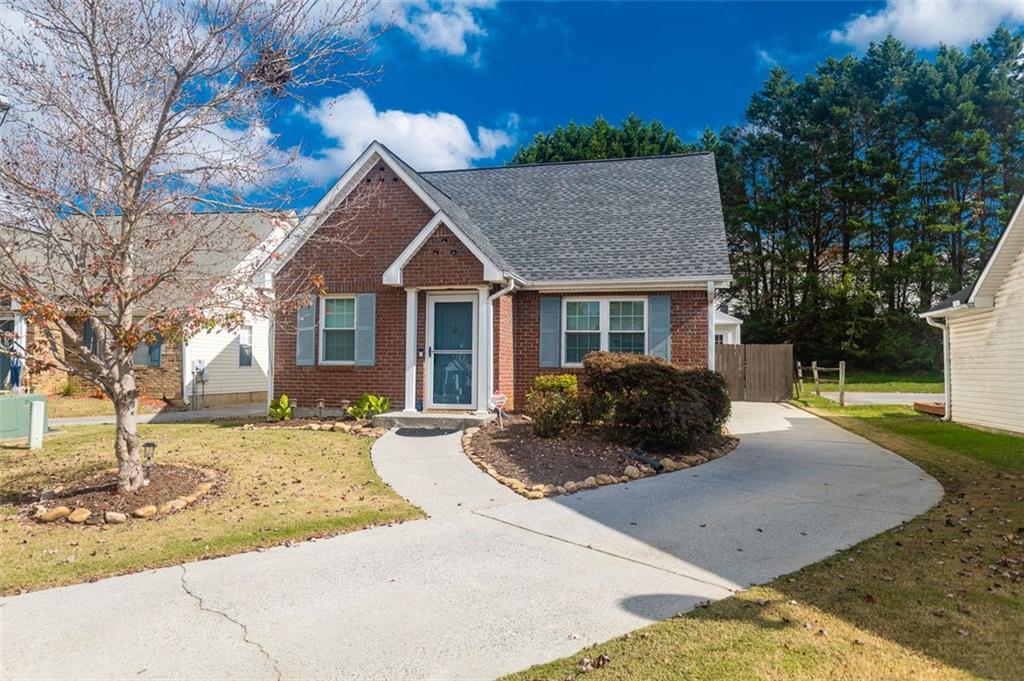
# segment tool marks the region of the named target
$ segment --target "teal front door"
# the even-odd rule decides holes
[[[475,326],[475,306],[472,299],[444,298],[431,298],[429,311],[430,341],[428,348],[430,367],[430,407],[471,407],[474,403],[474,375],[473,358]]]

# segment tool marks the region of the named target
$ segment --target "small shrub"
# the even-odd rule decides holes
[[[346,409],[346,413],[352,418],[361,420],[366,419],[372,416],[390,411],[390,401],[388,397],[369,394],[364,394],[352,405]]]
[[[58,393],[61,397],[73,397],[80,393],[80,387],[76,384],[68,380],[59,386]]]
[[[289,420],[293,417],[294,404],[285,393],[270,402],[268,417],[273,421],[284,421]]]
[[[698,369],[684,372],[683,376],[686,384],[700,394],[707,409],[712,417],[711,432],[719,432],[731,413],[731,404],[725,380],[720,373],[706,369]]]
[[[677,449],[691,445],[719,427],[729,413],[729,403],[722,378],[711,371],[687,372],[662,360],[647,356],[601,352],[588,354],[584,360],[587,394],[587,411],[590,418],[604,420],[616,439],[652,449]]]
[[[527,412],[531,419],[533,431],[540,437],[556,437],[571,423],[579,418],[579,409],[577,376],[570,374],[543,374],[535,378],[533,389],[527,394]]]

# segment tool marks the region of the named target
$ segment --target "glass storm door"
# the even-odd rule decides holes
[[[434,299],[432,303],[432,335],[429,351],[432,364],[431,379],[431,401],[434,406],[448,406],[469,407],[473,405],[474,303],[470,300],[452,300]]]

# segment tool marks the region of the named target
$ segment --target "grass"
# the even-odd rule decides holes
[[[849,371],[847,375],[847,390],[854,392],[900,392],[923,393],[944,393],[944,381],[942,372],[926,372],[910,374],[889,373],[868,371]],[[838,383],[823,384],[823,389],[827,391],[838,391]],[[837,373],[831,372],[821,376],[837,381],[838,377]],[[809,383],[805,377],[805,386]]]
[[[370,439],[339,433],[292,430],[249,430],[216,423],[145,425],[139,428],[143,439],[157,441],[157,462],[187,464],[222,471],[227,479],[220,491],[181,511],[157,519],[97,527],[35,524],[10,505],[0,506],[0,554],[4,559],[0,577],[0,595],[92,580],[105,576],[234,553],[421,517],[423,513],[399,497],[379,479],[369,460]],[[111,426],[82,426],[49,436],[43,449],[31,451],[22,447],[0,446],[0,498],[8,499],[27,488],[46,486],[113,466]]]
[[[86,417],[93,416],[114,416],[114,410],[112,402],[105,398],[86,396],[51,396],[47,397],[48,418]],[[143,414],[155,413],[160,411],[160,402],[148,401],[140,401],[138,413]]]
[[[920,517],[820,562],[710,606],[584,650],[575,655],[519,673],[513,679],[751,679],[897,679],[1024,678],[1024,646],[1020,645],[1024,621],[1024,438],[979,431],[916,414],[910,407],[884,406],[851,407],[841,410],[828,400],[812,398],[797,404],[912,460],[940,481],[946,491],[941,503]],[[582,657],[594,659],[603,654],[611,658],[607,666],[582,674],[579,664]]]

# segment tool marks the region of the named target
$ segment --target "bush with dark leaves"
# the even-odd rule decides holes
[[[579,411],[577,377],[571,374],[543,374],[535,378],[533,389],[527,394],[527,414],[531,417],[533,431],[540,437],[556,437],[570,424],[579,418]]]

